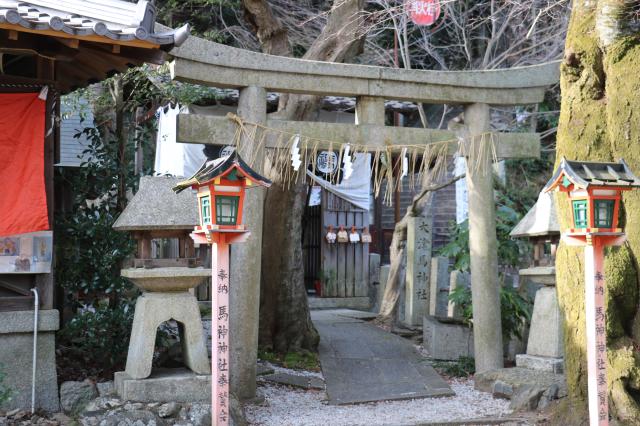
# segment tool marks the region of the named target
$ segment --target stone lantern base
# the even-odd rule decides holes
[[[137,299],[125,371],[115,373],[115,381],[116,391],[122,399],[143,402],[168,401],[210,401],[211,372],[199,307],[197,300],[188,290],[196,286],[212,273],[202,268],[178,268],[133,269],[124,269],[121,274],[128,278],[145,292]],[[160,369],[152,372],[152,364],[158,327],[163,323],[171,320],[177,321],[184,365],[188,368],[170,369]]]
[[[123,400],[139,402],[211,402],[211,375],[198,375],[187,369],[159,369],[152,373],[150,377],[143,379],[133,379],[124,372],[116,372],[114,379],[116,392]]]

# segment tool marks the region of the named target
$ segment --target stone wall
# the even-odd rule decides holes
[[[3,405],[0,409],[10,410],[18,408],[24,410],[30,410],[31,404],[32,364],[34,311],[10,311],[0,313],[0,364],[6,376],[2,385],[12,391],[12,399]],[[59,403],[55,357],[55,333],[59,328],[59,312],[55,310],[45,310],[39,312],[36,369],[36,383],[35,402],[36,408],[51,412],[59,411]]]

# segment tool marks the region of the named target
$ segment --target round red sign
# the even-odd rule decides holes
[[[433,24],[438,19],[441,10],[439,0],[408,0],[406,4],[408,12],[414,24],[429,26]]]

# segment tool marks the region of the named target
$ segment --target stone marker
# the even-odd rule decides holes
[[[455,290],[460,287],[469,288],[470,284],[470,275],[466,272],[452,271],[450,275],[449,288],[449,295]],[[448,305],[447,316],[453,318],[460,318],[463,316],[462,307],[457,305],[449,300]]]
[[[558,373],[563,372],[563,355],[564,357],[562,319],[557,299],[556,288],[552,286],[543,286],[536,294],[530,329],[526,355],[522,354],[516,355],[516,366],[521,367]]]
[[[450,279],[448,270],[449,264],[449,259],[446,257],[435,257],[431,259],[430,283],[429,312],[430,316],[445,317],[448,315],[448,299],[450,284]]]
[[[561,314],[558,303],[556,291],[555,287],[546,286],[538,290],[535,299],[534,308],[532,318],[532,326],[530,330],[527,349],[527,354],[531,355],[540,356],[561,358],[564,354],[563,347],[563,331]]]
[[[431,233],[432,223],[432,218],[431,209],[427,208],[425,217],[414,217],[409,219],[407,230],[405,305],[405,323],[409,325],[420,325],[422,318],[427,312],[427,306],[429,299],[429,294],[430,262],[432,247],[432,237]]]
[[[445,323],[429,316],[424,316],[423,331],[423,343],[424,347],[432,358],[446,360],[458,360],[460,356],[474,357],[474,336],[471,328],[463,324],[453,322],[449,323]]]

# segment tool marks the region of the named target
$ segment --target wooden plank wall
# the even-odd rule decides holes
[[[305,277],[305,286],[307,290],[315,290],[314,282],[320,278],[321,264],[321,246],[324,235],[321,228],[321,206],[305,207],[305,215],[303,221],[303,239],[302,243],[303,247],[304,271]]]
[[[368,297],[369,263],[369,244],[355,243],[343,243],[327,244],[325,237],[329,225],[333,225],[337,232],[339,225],[344,225],[349,233],[352,225],[356,226],[357,233],[361,233],[364,226],[368,226],[369,216],[368,211],[359,208],[327,191],[322,190],[322,243],[321,247],[322,265],[322,282],[323,288],[322,297]]]

